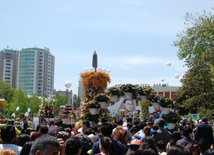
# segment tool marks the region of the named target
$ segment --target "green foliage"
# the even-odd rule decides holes
[[[170,112],[169,114],[165,115],[162,116],[163,119],[168,123],[176,123],[180,122],[181,118],[179,114],[177,113]]]
[[[53,101],[52,101],[54,109],[54,110],[58,109],[61,105],[67,105],[68,103],[66,97],[57,93],[53,96]]]
[[[79,96],[75,94],[73,96],[72,102],[72,106],[75,107],[80,107],[80,103],[81,101]]]
[[[96,102],[109,102],[110,101],[110,97],[109,96],[102,93],[101,93],[97,94],[97,95],[93,97],[93,101]]]
[[[149,86],[144,86],[146,87],[139,86],[141,87],[137,87],[137,93],[140,95],[148,95],[152,93],[153,90],[154,89]]]
[[[214,85],[212,80],[213,78],[213,73],[211,68],[214,64],[214,40],[213,36],[214,32],[214,15],[210,13],[208,15],[205,11],[202,15],[197,14],[197,16],[190,14],[186,13],[186,23],[187,27],[184,31],[177,33],[178,40],[174,41],[174,46],[178,47],[178,57],[181,59],[185,59],[186,64],[190,69],[185,73],[184,80],[182,87],[176,92],[176,98],[178,109],[180,114],[187,114],[188,112],[193,113],[199,113],[200,117],[205,116],[213,120],[214,116],[213,112],[214,108],[214,96],[213,91]]]
[[[122,91],[123,90],[118,87],[114,86],[112,87],[111,87],[107,90],[107,94],[111,96],[116,95],[118,95],[118,98],[120,96],[124,96],[124,92]]]

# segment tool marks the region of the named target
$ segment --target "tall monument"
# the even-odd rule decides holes
[[[96,68],[95,69],[95,71],[98,66],[98,61],[96,51],[94,51],[92,62],[92,67]]]

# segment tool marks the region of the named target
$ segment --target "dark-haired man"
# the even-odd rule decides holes
[[[113,139],[111,137],[113,127],[111,123],[107,122],[103,123],[101,126],[101,130],[103,135],[108,137],[111,138],[112,142],[114,143],[115,149],[115,154],[118,155],[124,155],[125,153],[122,143],[120,143],[120,142]],[[100,153],[100,151],[99,147],[100,141],[98,141],[94,143],[92,149],[92,155],[99,153]]]
[[[45,134],[47,135],[43,135],[39,137],[39,138],[35,140],[32,146],[30,151],[30,155],[62,155],[64,154],[64,141],[60,140],[60,141],[56,138],[52,136]],[[59,153],[60,151],[60,154]]]
[[[7,148],[11,149],[12,150],[17,154],[15,155],[20,155],[20,153],[22,149],[22,147],[15,145],[12,143],[15,138],[16,134],[15,133],[15,128],[11,125],[6,125],[2,127],[1,132],[1,138],[3,142],[4,143],[0,144],[0,150]]]
[[[52,136],[55,136],[55,134],[57,130],[60,131],[64,131],[64,128],[62,127],[63,123],[64,122],[60,119],[59,119],[54,122],[55,124],[55,126],[53,128],[49,129],[48,133],[46,133]]]
[[[193,135],[193,131],[191,127],[187,126],[184,126],[183,129],[183,133],[184,137],[176,142],[176,145],[180,145],[187,146],[190,142],[194,142],[192,143],[197,144],[197,142],[192,139]]]
[[[158,141],[162,140],[166,145],[168,143],[171,137],[171,133],[164,129],[164,125],[165,123],[164,119],[160,118],[159,118],[156,123],[159,129],[160,131],[161,129],[161,133],[157,134],[153,134],[152,136],[156,143],[157,145]]]
[[[200,147],[200,149],[203,155],[208,149],[210,149],[212,143],[213,147],[214,147],[213,131],[211,126],[207,123],[207,119],[208,118],[204,117],[202,119],[202,124],[200,124],[198,125],[196,130],[195,133],[195,139],[199,145]]]

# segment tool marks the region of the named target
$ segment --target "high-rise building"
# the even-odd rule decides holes
[[[21,85],[21,89],[29,94],[33,93],[39,95],[37,96],[42,96],[45,94],[49,95],[48,96],[53,94],[54,84],[54,75],[55,57],[48,51],[50,50],[46,48],[44,49],[38,48],[34,47],[36,48],[26,48],[22,49],[19,53],[19,69],[18,80],[18,84]]]
[[[12,87],[16,89],[17,89],[18,85],[18,58],[19,52],[17,50],[9,49],[2,49],[4,50],[0,51],[0,75],[2,80],[10,82]]]

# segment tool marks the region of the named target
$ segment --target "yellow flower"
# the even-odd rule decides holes
[[[138,101],[140,106],[144,106],[142,105],[149,106],[150,104],[150,102],[144,102]]]

